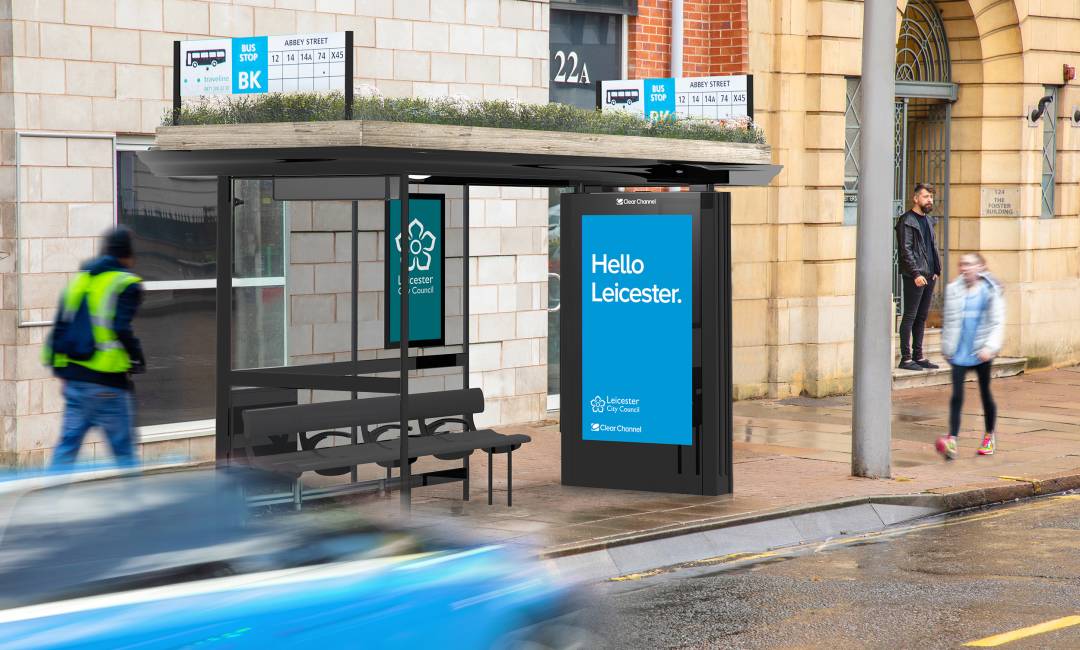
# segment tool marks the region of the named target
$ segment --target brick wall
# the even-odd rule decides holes
[[[749,71],[749,37],[746,0],[685,0],[684,5],[683,76],[698,76],[744,74]],[[638,16],[630,18],[628,32],[628,70],[631,78],[661,77],[670,75],[671,0],[640,0]]]

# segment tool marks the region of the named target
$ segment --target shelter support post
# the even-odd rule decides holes
[[[358,359],[358,275],[359,271],[358,252],[358,221],[359,203],[354,200],[351,207],[351,310],[350,336],[351,346],[350,359],[355,369]],[[353,445],[358,444],[358,427],[352,426],[350,433],[350,440]],[[354,484],[357,480],[357,466],[352,466],[349,477]],[[351,399],[356,400],[359,394],[354,389],[351,393]],[[347,52],[352,52],[351,48],[347,48]]]
[[[861,172],[858,193],[854,368],[854,394],[852,450],[852,475],[872,478],[889,477],[891,468],[891,331],[892,314],[890,266],[892,249],[892,201],[894,138],[893,124],[895,45],[895,6],[887,3],[868,2],[864,4],[864,23],[861,113],[862,121],[860,150]]]
[[[231,369],[232,292],[233,206],[232,177],[219,176],[217,191],[217,243],[216,338],[216,420],[215,457],[219,465],[227,462],[231,449],[231,437],[230,390],[229,373]]]
[[[469,356],[470,342],[470,274],[469,270],[470,250],[470,190],[469,185],[462,185],[463,202],[462,223],[462,314],[462,387],[466,390],[470,388],[469,374],[470,370]]]
[[[399,344],[400,360],[400,450],[401,506],[407,512],[411,506],[411,472],[408,449],[409,437],[408,395],[409,389],[409,371],[408,367],[410,323],[409,316],[409,261],[411,257],[409,253],[409,174],[400,174],[399,179],[400,221],[400,284],[398,288],[400,292]]]

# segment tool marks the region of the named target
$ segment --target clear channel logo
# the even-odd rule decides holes
[[[646,198],[616,198],[615,201],[617,206],[632,205],[657,205],[657,199],[653,198],[652,199]]]
[[[409,267],[410,271],[420,270],[425,271],[429,270],[432,262],[431,252],[434,248],[436,243],[436,237],[431,231],[427,230],[422,222],[418,219],[412,219],[408,227],[410,260]],[[401,253],[401,234],[399,233],[395,239],[397,251]]]
[[[610,433],[614,432],[625,433],[643,433],[643,426],[612,425],[604,424],[594,422],[590,424],[590,428],[591,432],[606,432]]]

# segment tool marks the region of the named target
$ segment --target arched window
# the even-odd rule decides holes
[[[897,45],[895,76],[896,81],[951,83],[951,65],[946,34],[941,16],[932,0],[909,0],[901,25]]]

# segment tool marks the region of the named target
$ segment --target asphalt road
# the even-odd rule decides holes
[[[592,593],[594,605],[584,613],[595,634],[613,648],[949,648],[977,641],[1006,648],[1080,648],[1080,498],[1080,494],[1044,498],[976,513],[937,519],[882,533],[841,538],[816,545],[753,556],[718,558],[692,566],[605,582]]]

